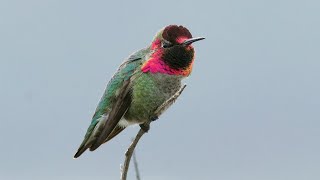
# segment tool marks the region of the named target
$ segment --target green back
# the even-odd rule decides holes
[[[139,51],[133,54],[121,65],[117,71],[110,80],[100,101],[93,116],[92,120],[87,130],[86,134],[82,143],[80,147],[86,144],[86,143],[89,139],[95,127],[98,123],[102,115],[109,113],[115,101],[117,94],[116,94],[118,90],[122,87],[124,80],[130,79],[136,70],[139,70],[142,64],[145,60],[145,56],[149,51],[148,47]]]

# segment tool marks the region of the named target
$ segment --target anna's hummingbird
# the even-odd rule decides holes
[[[109,82],[103,95],[97,107],[83,141],[74,157],[77,158],[88,148],[92,151],[96,149],[102,144],[108,141],[117,135],[128,126],[132,124],[139,124],[147,130],[147,128],[142,125],[146,122],[156,120],[160,114],[170,106],[178,96],[175,96],[181,87],[181,80],[190,75],[195,57],[194,49],[192,43],[205,38],[193,38],[188,29],[182,26],[170,25],[164,28],[157,33],[150,46],[138,51],[130,56],[125,62],[121,64],[119,68]]]

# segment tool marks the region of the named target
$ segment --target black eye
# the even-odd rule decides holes
[[[165,48],[173,47],[171,46],[173,45],[169,42],[163,41],[162,43],[162,47]]]

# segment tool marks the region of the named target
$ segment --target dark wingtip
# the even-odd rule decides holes
[[[84,152],[81,152],[77,151],[77,152],[74,156],[73,158],[76,159]]]
[[[88,147],[80,147],[74,156],[74,159],[78,158],[80,156],[85,152]]]

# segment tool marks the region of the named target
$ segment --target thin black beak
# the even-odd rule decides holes
[[[198,37],[196,38],[191,38],[186,40],[181,44],[185,46],[192,44],[194,42],[199,41],[205,39],[204,37]]]

